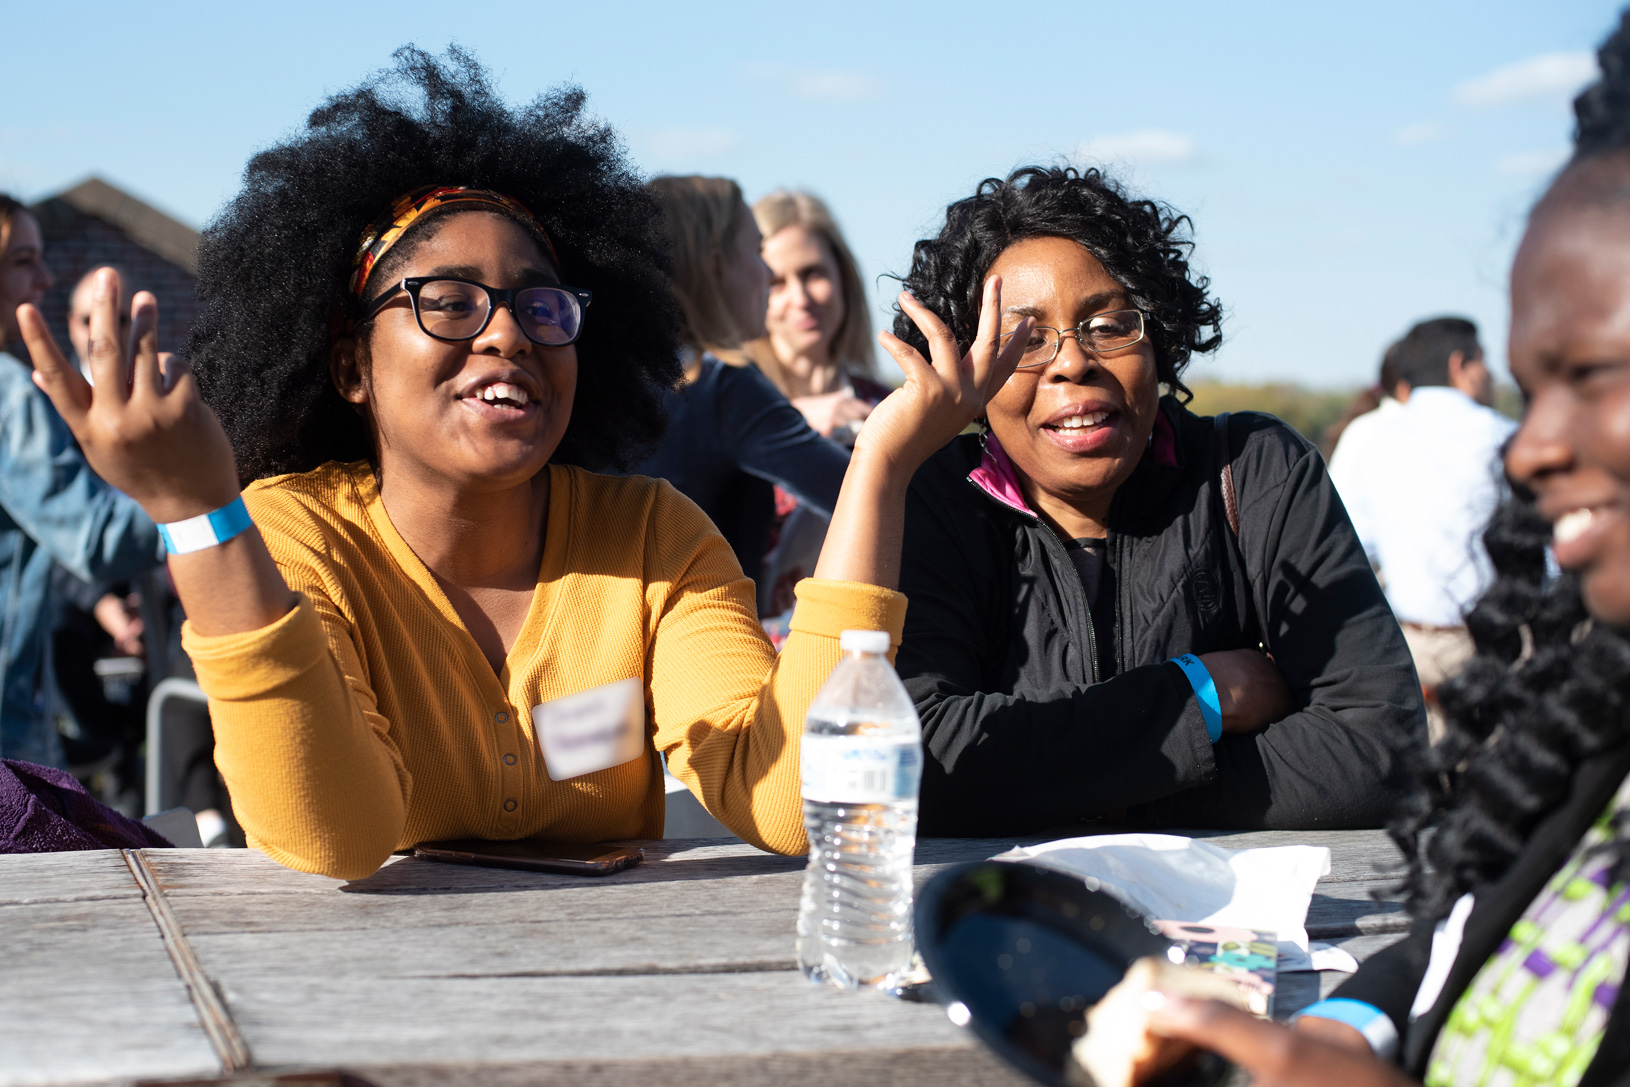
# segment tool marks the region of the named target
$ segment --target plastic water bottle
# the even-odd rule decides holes
[[[843,631],[839,642],[845,654],[817,695],[807,713],[801,749],[802,797],[810,848],[797,927],[799,966],[808,979],[850,989],[865,987],[893,988],[912,962],[912,867],[922,765],[921,727],[914,706],[886,657],[890,637],[883,631]]]

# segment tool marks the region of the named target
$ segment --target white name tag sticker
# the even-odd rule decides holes
[[[630,677],[546,702],[533,708],[532,717],[550,779],[561,781],[626,763],[643,753],[645,720],[642,679]]]

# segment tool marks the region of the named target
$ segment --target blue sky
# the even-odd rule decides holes
[[[0,125],[0,188],[33,200],[97,173],[198,226],[237,189],[246,157],[296,128],[314,105],[387,63],[391,50],[409,41],[436,52],[453,40],[476,52],[514,102],[567,79],[584,85],[593,110],[622,130],[634,159],[647,172],[699,172],[737,177],[751,198],[782,185],[813,189],[831,202],[861,259],[880,321],[896,289],[882,274],[905,271],[913,241],[933,230],[947,202],[969,193],[981,178],[1030,162],[1106,160],[1136,191],[1164,199],[1195,218],[1196,258],[1229,312],[1222,351],[1195,364],[1190,376],[1344,386],[1370,381],[1383,346],[1423,315],[1463,312],[1483,325],[1491,359],[1503,373],[1506,271],[1528,207],[1568,148],[1571,93],[1591,75],[1593,50],[1617,19],[1615,5],[1597,0],[1365,4],[1147,2],[1136,4],[833,3],[817,5],[627,3],[468,5],[330,3],[122,5],[0,0],[9,46],[5,67],[14,105]]]

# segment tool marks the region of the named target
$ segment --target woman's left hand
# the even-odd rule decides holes
[[[879,338],[905,372],[905,383],[872,410],[858,437],[813,576],[818,579],[866,583],[890,589],[898,586],[904,528],[906,490],[917,468],[982,413],[987,402],[1013,372],[1027,339],[1031,319],[1026,317],[1004,349],[1000,342],[1000,278],[993,275],[986,281],[978,331],[970,351],[962,354],[952,333],[938,317],[908,292],[900,295],[901,306],[928,338],[932,362],[924,360],[918,352],[886,331]]]
[[[1000,341],[1001,277],[992,275],[985,284],[978,329],[972,346],[964,355],[946,324],[909,292],[899,294],[899,305],[928,339],[931,361],[893,334],[883,331],[878,338],[905,373],[905,383],[873,409],[855,444],[855,457],[880,458],[892,472],[907,476],[984,412],[986,403],[1012,374],[1022,354],[1031,318],[1026,318],[1004,348]]]
[[[1306,1032],[1265,1021],[1219,1002],[1167,996],[1164,1005],[1150,1012],[1150,1025],[1159,1033],[1184,1040],[1214,1052],[1247,1071],[1254,1087],[1324,1087],[1328,1084],[1341,1084],[1345,1087],[1411,1087],[1415,1084],[1395,1067],[1366,1052],[1325,1041]]]

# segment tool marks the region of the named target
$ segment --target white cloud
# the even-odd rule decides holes
[[[1443,125],[1432,122],[1421,122],[1401,127],[1394,131],[1392,138],[1397,145],[1408,147],[1417,146],[1433,142],[1441,138],[1446,133]]]
[[[1598,75],[1595,55],[1586,51],[1544,53],[1499,67],[1481,76],[1461,82],[1453,88],[1452,97],[1460,105],[1481,108],[1499,107],[1535,100],[1570,97]]]
[[[1197,148],[1193,136],[1157,129],[1147,129],[1096,137],[1083,142],[1077,150],[1076,157],[1080,159],[1108,162],[1123,162],[1131,164],[1168,165],[1190,163],[1197,157]]]
[[[647,155],[660,162],[685,161],[716,158],[727,154],[741,146],[742,142],[739,136],[731,130],[720,127],[691,128],[687,127],[670,127],[648,133],[638,141]]]
[[[883,81],[869,73],[853,70],[821,69],[797,69],[769,63],[756,63],[748,66],[746,70],[749,77],[777,84],[786,92],[804,100],[832,102],[858,102],[879,97],[885,89]]]
[[[1559,168],[1569,158],[1570,150],[1567,146],[1551,149],[1513,153],[1500,157],[1495,164],[1495,171],[1498,175],[1513,177],[1533,177],[1547,175]]]

